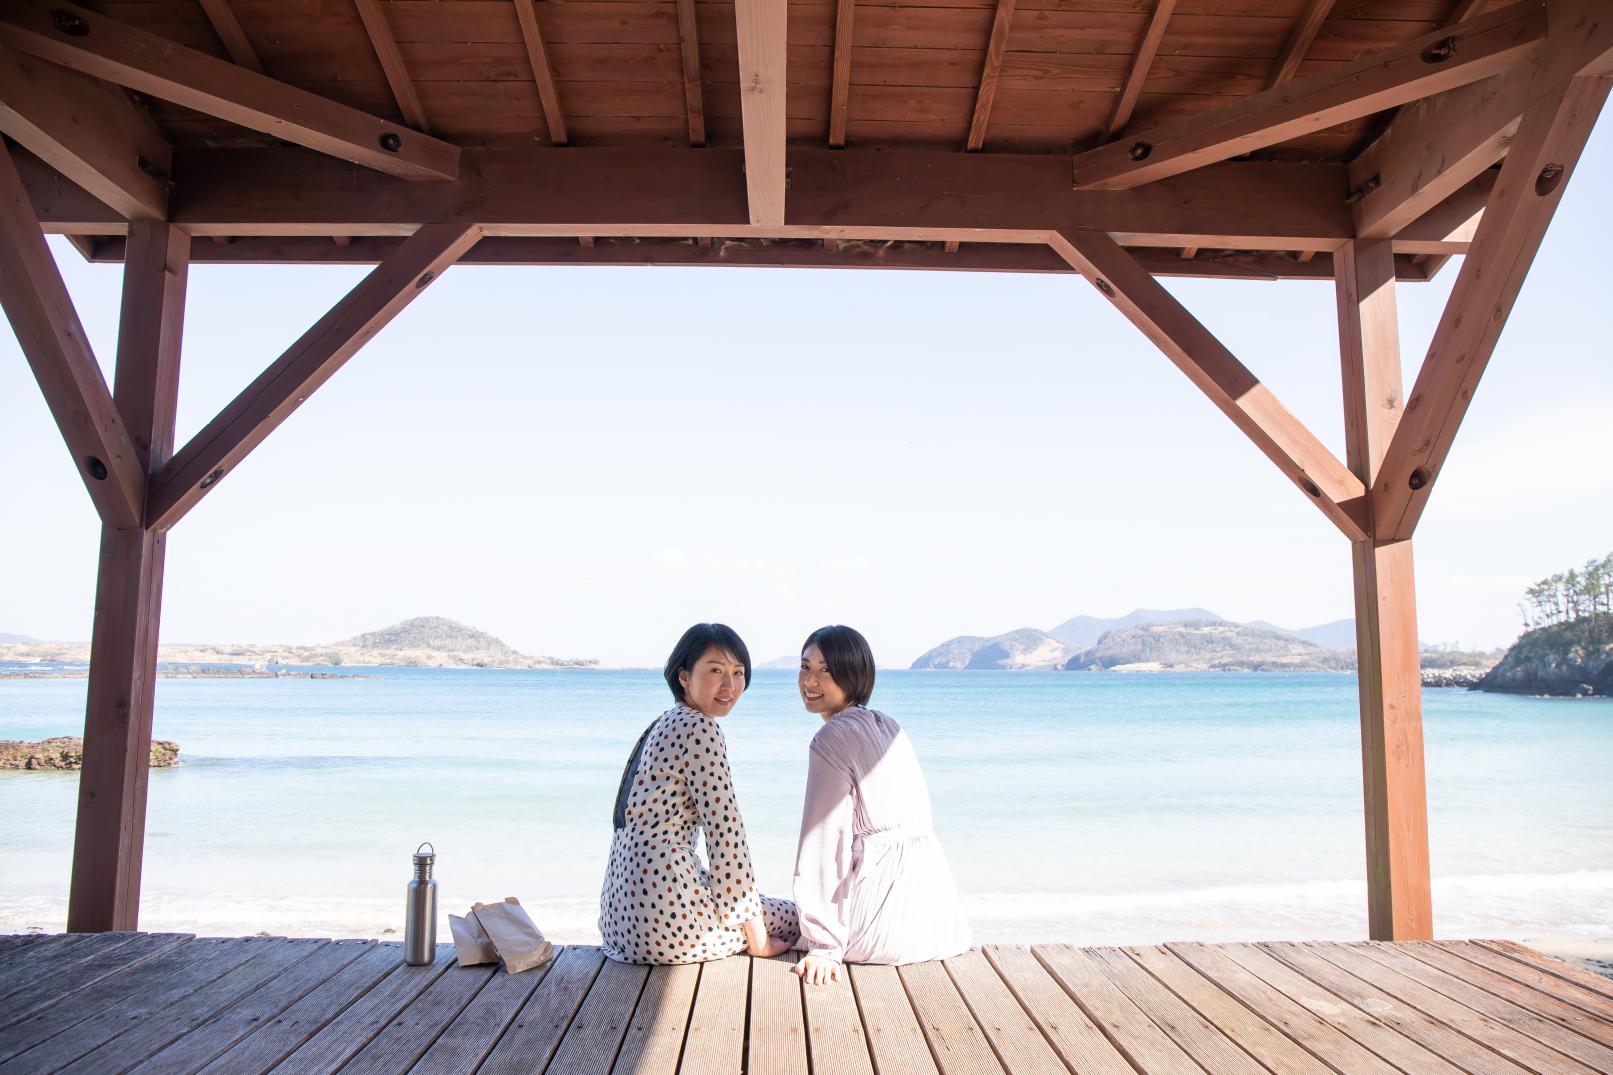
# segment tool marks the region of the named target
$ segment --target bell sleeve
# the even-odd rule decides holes
[[[843,961],[849,939],[850,892],[854,881],[852,859],[854,803],[850,772],[831,758],[815,741],[811,750],[793,891],[798,910],[801,938],[797,947],[805,953]]]
[[[732,777],[727,757],[725,736],[715,722],[702,716],[688,726],[681,756],[684,780],[692,796],[704,835],[709,866],[707,884],[722,927],[735,930],[762,914],[760,898],[756,890],[745,827],[734,795]]]

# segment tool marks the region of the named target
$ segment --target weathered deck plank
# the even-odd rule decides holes
[[[618,963],[606,959],[565,1034],[550,1066],[553,1071],[579,1075],[608,1075],[630,1024],[632,1015],[648,975],[649,967]]]
[[[1613,980],[1606,979],[1573,965],[1511,941],[1483,941],[1477,943],[1482,947],[1489,948],[1520,962],[1543,969],[1554,976],[1606,999],[1613,1000]]]
[[[402,960],[401,945],[393,943],[375,945],[273,1018],[264,1022],[237,1043],[224,1051],[202,1069],[203,1075],[261,1075],[296,1050],[392,973]]]
[[[131,1069],[128,1075],[190,1075],[280,1014],[374,946],[372,941],[340,940],[323,945],[285,972],[277,975],[271,981]]]
[[[737,1075],[742,1070],[749,984],[749,958],[737,956],[702,964],[679,1072],[685,1075]]]
[[[987,947],[935,964],[848,967],[840,983],[807,988],[791,972],[790,961],[736,957],[708,964],[655,968],[611,963],[596,946],[567,947],[545,968],[513,976],[491,966],[459,968],[445,944],[430,968],[403,967],[398,944],[109,935],[58,944],[47,938],[11,941],[0,952],[38,954],[25,985],[9,995],[34,1007],[0,1033],[0,1072],[127,1072],[149,1075],[256,1075],[285,1072],[575,1075],[942,1075],[1393,1075],[1578,1075],[1613,1070],[1613,1023],[1593,1011],[1607,998],[1597,982],[1575,982],[1529,950],[1466,942],[1142,946],[1133,948]]]
[[[652,967],[633,1014],[613,1070],[624,1075],[674,1075],[680,1062],[685,1035],[700,974],[699,965],[691,965]]]
[[[416,1070],[444,1075],[468,1075],[476,1070],[554,965],[554,959],[539,968],[513,975],[495,970],[487,983],[444,1031],[416,1065]]]
[[[478,1071],[486,1075],[526,1075],[544,1070],[601,969],[604,959],[598,948],[577,946],[567,948],[556,956],[546,977],[517,1014]]]
[[[14,944],[9,951],[0,949],[0,1001],[9,994],[32,984],[36,979],[40,967],[66,968],[97,956],[107,956],[142,934],[128,932],[101,934],[72,934],[40,939],[34,944]]]
[[[256,955],[180,999],[153,1013],[143,1013],[123,1031],[60,1070],[66,1075],[89,1075],[136,1064],[210,1020],[213,1016],[285,972],[330,942],[322,940],[276,940]]]

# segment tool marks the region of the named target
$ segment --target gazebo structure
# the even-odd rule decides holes
[[[1608,91],[1613,70],[1613,4],[1601,0],[427,0],[5,0],[0,26],[0,299],[103,523],[69,919],[74,933],[136,929],[166,533],[345,361],[454,263],[904,267],[1083,275],[1259,447],[1350,544],[1357,614],[1370,937],[1426,940],[1432,929],[1411,539],[1484,368]],[[189,263],[375,263],[375,268],[186,445],[173,444],[186,278]],[[1168,275],[1334,281],[1348,457],[1335,456],[1156,279]],[[64,234],[87,259],[125,264],[115,383],[106,385],[43,236]],[[1430,279],[1452,254],[1466,257],[1411,392],[1400,385],[1395,283]]]

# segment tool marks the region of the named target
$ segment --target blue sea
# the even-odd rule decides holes
[[[435,845],[442,913],[515,894],[556,941],[591,941],[618,777],[637,734],[670,703],[664,683],[654,671],[355,670],[378,678],[331,680],[159,679],[155,735],[181,743],[183,765],[151,772],[141,928],[203,933],[386,936],[400,928],[411,854],[422,840]],[[1174,939],[1348,939],[1366,936],[1361,770],[1355,678],[1336,674],[882,673],[873,702],[907,727],[927,772],[939,831],[980,942],[1150,943]],[[1440,936],[1613,939],[1613,703],[1428,690],[1424,698],[1435,925]],[[808,744],[819,719],[800,710],[793,673],[763,671],[724,726],[761,890],[789,894]],[[77,787],[76,774],[0,772],[0,931],[64,927]],[[86,684],[83,679],[0,679],[0,740],[80,734]]]

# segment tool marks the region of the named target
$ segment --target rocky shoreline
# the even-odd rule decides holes
[[[36,742],[0,740],[0,770],[51,771],[78,771],[83,767],[83,739],[76,737],[55,737]],[[155,768],[170,767],[179,764],[180,745],[172,741],[152,741],[150,751],[150,767]]]
[[[377,675],[285,669],[261,666],[194,666],[158,665],[157,675],[162,678],[207,679],[302,679],[323,680],[382,679]],[[0,679],[65,679],[88,678],[88,667],[72,667],[59,669],[34,668],[11,670],[0,669]]]

